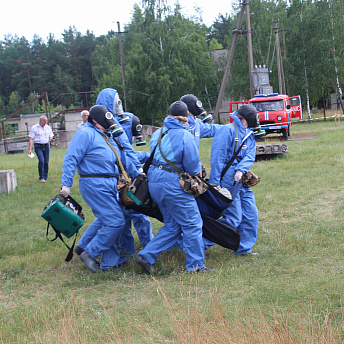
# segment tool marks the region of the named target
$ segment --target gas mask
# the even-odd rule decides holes
[[[188,94],[183,96],[180,100],[187,104],[188,108],[188,111],[195,116],[200,117],[200,118],[203,123],[207,123],[212,121],[213,119],[212,115],[207,113],[203,107],[202,103],[197,97],[192,94]]]
[[[120,124],[123,124],[129,122],[130,120],[129,116],[126,116],[123,110],[122,102],[117,92],[114,99],[113,110],[113,114],[117,117]]]
[[[259,138],[265,136],[266,134],[265,130],[261,130],[261,127],[259,121],[259,116],[255,107],[249,104],[243,104],[239,109],[237,113],[238,114],[242,117],[246,119],[248,126],[253,132],[256,138]]]
[[[121,114],[123,115],[118,116],[118,120],[120,124],[128,123],[130,121],[130,117],[125,115],[126,114]]]
[[[89,112],[88,122],[92,123],[93,125],[93,120],[94,120],[106,130],[112,132],[110,131],[114,130],[117,126],[113,118],[113,114],[112,113],[108,111],[106,107],[102,105],[96,105],[92,107],[91,108]]]
[[[118,93],[116,93],[114,98],[113,107],[113,112],[114,116],[120,116],[124,114],[121,98],[120,100]]]
[[[135,137],[136,142],[136,146],[141,146],[146,145],[146,140],[143,140],[142,130],[142,126],[138,117],[134,115],[132,119],[132,136]]]
[[[201,119],[203,123],[207,123],[212,122],[213,118],[214,117],[210,114],[204,114],[206,115],[202,118]]]
[[[116,124],[116,128],[114,128],[111,132],[112,137],[115,138],[123,134],[124,131],[122,127],[118,127]]]
[[[249,128],[259,128],[260,130],[259,116],[255,107],[249,104],[244,104],[239,108],[237,113],[247,121],[248,127]]]
[[[253,132],[255,136],[255,138],[260,138],[266,135],[266,131],[261,129],[260,125],[259,127],[253,128]]]

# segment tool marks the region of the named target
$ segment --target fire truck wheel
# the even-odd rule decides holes
[[[288,136],[290,136],[289,128],[287,129],[282,129],[282,134],[284,139],[288,140]]]

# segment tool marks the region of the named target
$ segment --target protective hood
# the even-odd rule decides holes
[[[169,129],[185,129],[186,131],[186,126],[181,122],[177,119],[172,117],[166,117],[164,121],[164,127],[168,128]]]
[[[92,123],[93,125],[93,119],[105,129],[107,130],[111,130],[115,129],[117,125],[116,124],[113,118],[113,114],[109,111],[108,111],[107,107],[106,107],[102,105],[96,105],[92,107],[91,108],[89,112],[88,122]]]
[[[109,111],[115,116],[122,116],[124,112],[123,109],[122,102],[119,97],[117,90],[110,88],[106,88],[101,91],[98,96],[96,102],[97,105],[103,105],[107,107],[108,111]]]

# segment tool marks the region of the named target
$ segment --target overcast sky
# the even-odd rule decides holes
[[[53,33],[56,39],[61,39],[63,31],[74,25],[79,32],[84,35],[88,28],[97,37],[111,30],[117,31],[117,22],[120,22],[121,30],[124,26],[124,24],[130,22],[134,4],[136,3],[141,7],[141,0],[100,0],[96,1],[92,0],[48,0],[44,1],[40,0],[6,0],[1,7],[0,16],[0,40],[3,40],[5,35],[10,34],[14,36],[24,37],[31,42],[35,33],[46,41],[49,33]],[[233,0],[179,0],[184,15],[190,17],[195,14],[194,7],[197,6],[201,8],[203,12],[202,17],[205,24],[209,26],[213,23],[220,13],[224,15],[231,13]],[[169,4],[173,6],[176,1],[169,0]]]

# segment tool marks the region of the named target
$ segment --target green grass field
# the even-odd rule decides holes
[[[206,265],[216,270],[208,274],[191,274],[186,272],[184,255],[180,252],[163,253],[159,256],[153,277],[143,274],[142,269],[133,262],[117,271],[94,274],[88,271],[77,256],[67,264],[64,260],[68,251],[60,241],[51,242],[46,239],[46,222],[40,217],[45,205],[60,191],[62,164],[65,149],[52,148],[48,183],[38,182],[37,159],[29,159],[26,154],[0,155],[0,170],[15,169],[18,185],[14,193],[0,194],[0,343],[342,343],[344,339],[344,217],[343,213],[344,183],[344,120],[341,128],[335,128],[334,120],[293,124],[291,131],[291,139],[288,143],[289,153],[272,160],[256,162],[252,169],[262,180],[254,189],[259,212],[259,233],[254,250],[259,256],[234,256],[231,251],[216,245],[206,252]],[[93,214],[80,196],[77,177],[70,193],[84,208],[86,222],[81,232],[94,220]],[[209,169],[211,139],[203,139],[201,143],[201,160]],[[152,220],[154,231],[158,231],[160,222]],[[139,242],[134,231],[136,246],[139,251]]]

